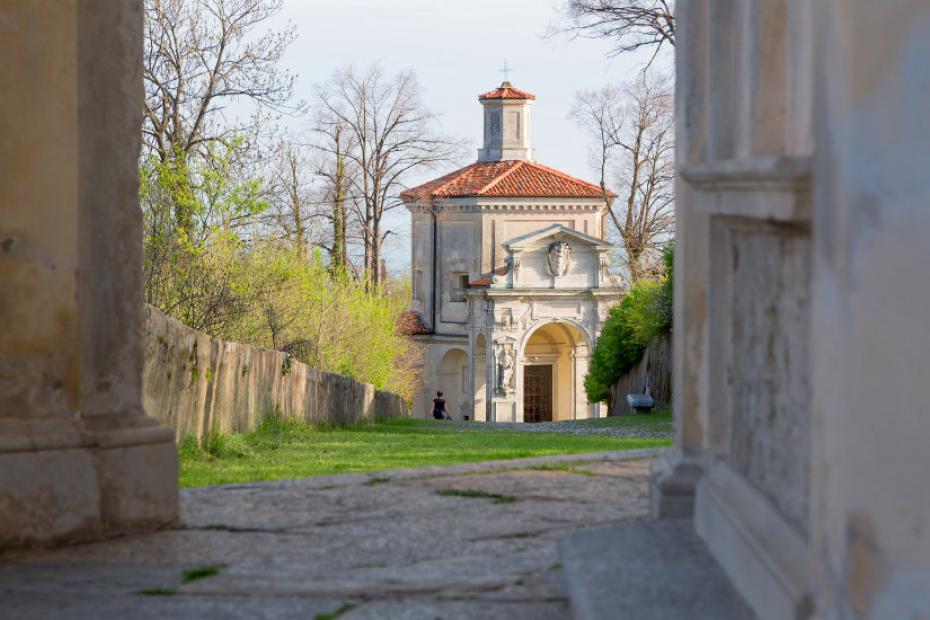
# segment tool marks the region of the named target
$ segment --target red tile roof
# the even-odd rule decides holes
[[[605,195],[600,186],[578,179],[538,163],[522,160],[504,160],[506,161],[476,163],[429,182],[401,193],[401,199],[416,200],[432,198],[474,197],[569,197],[600,198]],[[608,190],[607,196],[616,195]]]
[[[397,325],[397,333],[404,336],[425,335],[432,334],[432,330],[428,327],[420,314],[411,310],[407,310],[402,313]]]
[[[498,99],[519,100],[533,100],[537,97],[533,94],[514,88],[509,81],[504,81],[499,88],[479,95],[479,100],[494,100]]]
[[[492,279],[492,273],[469,283],[469,287],[487,287],[491,285]],[[494,270],[493,275],[507,276],[509,270],[508,266],[504,266]]]

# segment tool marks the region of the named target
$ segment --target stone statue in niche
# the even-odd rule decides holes
[[[609,256],[605,253],[604,253],[599,256],[600,279],[600,286],[602,287],[609,286],[610,280],[609,270],[610,262]]]
[[[505,348],[501,348],[499,352],[497,360],[498,372],[498,393],[502,395],[506,395],[512,392],[513,388],[514,374],[514,365],[512,352]]]
[[[548,250],[548,265],[550,275],[554,277],[560,277],[565,275],[570,267],[572,250],[570,245],[564,241],[557,241],[550,244]]]

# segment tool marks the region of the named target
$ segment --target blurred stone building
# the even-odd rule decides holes
[[[654,465],[653,500],[658,516],[693,516],[695,529],[759,618],[919,618],[930,614],[930,451],[930,322],[930,3],[900,0],[682,0],[676,3],[677,107],[677,225],[674,351],[675,447]]]

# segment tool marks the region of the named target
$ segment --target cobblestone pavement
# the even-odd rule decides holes
[[[570,616],[556,550],[556,538],[568,531],[637,519],[647,514],[648,451],[550,457],[274,482],[222,486],[182,491],[182,525],[176,529],[47,551],[18,552],[0,557],[0,618],[20,620],[38,618],[301,618],[380,619],[467,619],[548,620]],[[185,570],[208,575],[184,582]]]

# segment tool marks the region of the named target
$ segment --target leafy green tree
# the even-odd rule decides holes
[[[251,301],[248,297],[250,291],[236,285],[241,267],[239,256],[245,247],[244,237],[248,228],[267,207],[261,178],[250,178],[238,163],[237,152],[242,143],[234,139],[228,144],[215,143],[208,148],[209,157],[189,159],[180,151],[164,162],[157,155],[144,160],[140,168],[140,196],[143,214],[144,300],[193,328],[213,333],[235,319]]]
[[[653,338],[671,331],[672,269],[674,247],[669,243],[663,251],[663,261],[666,266],[666,275],[659,280],[642,279],[635,283],[617,307],[612,308],[592,353],[588,371],[584,383],[586,394],[589,402],[609,401],[609,388],[620,376],[640,360],[646,347]]]

